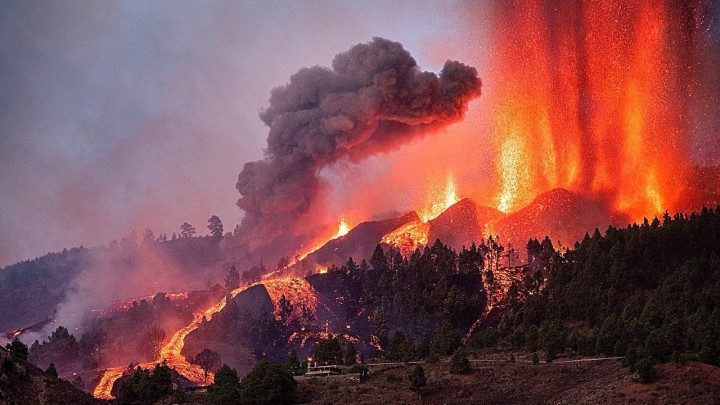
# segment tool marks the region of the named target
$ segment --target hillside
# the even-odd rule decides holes
[[[371,221],[360,223],[352,229],[345,235],[329,241],[317,250],[309,254],[305,261],[314,269],[316,266],[327,267],[333,264],[337,265],[346,261],[349,257],[353,257],[359,260],[368,257],[372,254],[374,248],[381,240],[382,236],[406,223],[419,219],[417,214],[413,211],[406,214],[400,217],[376,221]]]
[[[620,217],[611,214],[609,209],[599,201],[585,197],[561,188],[557,188],[539,195],[527,206],[500,219],[491,225],[491,232],[500,236],[500,240],[505,244],[510,243],[518,249],[523,250],[528,239],[549,236],[553,242],[561,241],[564,246],[570,246],[582,238],[585,233],[596,229],[605,230],[609,225],[623,226],[630,222],[628,218]]]
[[[221,279],[224,272],[220,265],[225,256],[218,242],[209,237],[188,237],[168,240],[165,236],[154,238],[151,232],[142,240],[134,233],[118,242],[113,240],[108,246],[90,248],[80,247],[70,249],[14,264],[0,269],[0,331],[5,333],[33,325],[55,316],[63,309],[63,305],[70,307],[71,315],[59,314],[77,318],[114,300],[137,296],[153,295],[162,291],[184,291],[203,288]]]
[[[429,244],[438,239],[459,251],[464,246],[469,248],[472,243],[479,244],[483,238],[484,232],[491,224],[504,216],[503,213],[493,208],[487,207],[477,206],[475,202],[469,199],[463,199],[446,210],[436,218],[430,221],[430,227],[428,236]]]
[[[49,375],[30,363],[11,357],[9,352],[3,348],[0,348],[0,404],[15,405],[38,404],[54,405],[66,404],[81,405],[100,404],[105,402],[97,399],[75,387],[69,382]]]
[[[368,404],[389,403],[424,404],[497,404],[502,403],[535,404],[620,403],[653,404],[660,403],[716,403],[720,395],[720,368],[698,363],[688,363],[679,367],[669,364],[659,367],[657,381],[650,384],[641,384],[616,361],[608,361],[581,363],[541,363],[537,365],[521,362],[526,359],[518,358],[518,362],[474,363],[468,375],[449,374],[447,363],[423,364],[428,385],[416,392],[410,389],[406,375],[410,369],[403,366],[397,366],[376,372],[364,383],[338,378],[318,379],[302,379],[299,386],[308,393],[309,404],[328,405],[341,403]],[[392,375],[398,377],[400,381],[391,381],[387,378]]]

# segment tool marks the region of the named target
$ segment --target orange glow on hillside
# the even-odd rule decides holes
[[[312,244],[310,248],[304,249],[295,254],[298,261],[304,260],[309,254],[314,252],[322,247],[324,244],[333,239],[336,239],[346,235],[351,229],[351,228],[344,214],[340,219],[338,224],[338,228],[336,234],[332,237],[326,239],[324,238]]]
[[[226,304],[226,299],[224,296],[219,302],[204,310],[196,312],[191,323],[175,332],[163,346],[160,351],[160,358],[153,362],[140,363],[139,367],[151,369],[157,363],[162,363],[164,360],[170,368],[174,368],[182,375],[195,383],[203,385],[206,384],[202,370],[197,366],[189,363],[181,353],[184,346],[184,341],[185,337],[199,326],[203,319],[211,320],[214,315],[222,310]],[[111,391],[114,384],[123,374],[124,368],[118,367],[105,370],[102,375],[100,381],[93,391],[93,395],[97,398],[112,399],[113,397]],[[230,295],[234,297],[241,292],[259,283],[243,286],[232,291]],[[214,380],[214,373],[209,373],[207,380],[207,384],[212,384]]]
[[[430,227],[429,223],[416,220],[408,223],[383,236],[381,242],[389,245],[399,250],[402,254],[407,255],[413,253],[417,248],[421,248],[428,245],[428,238]]]
[[[285,295],[286,299],[293,305],[292,316],[299,318],[302,316],[302,308],[305,307],[315,315],[318,293],[314,289],[304,278],[298,277],[285,277],[280,279],[270,280],[263,283],[274,305],[275,311],[275,315],[278,316],[280,312],[280,308],[279,303],[282,295]]]
[[[381,242],[400,250],[403,254],[407,255],[422,247],[427,246],[428,242],[430,226],[429,222],[437,217],[450,207],[459,201],[453,176],[448,174],[444,188],[431,189],[427,196],[425,206],[418,210],[419,214],[420,220],[415,220],[403,225],[383,236]]]
[[[349,232],[350,228],[345,217],[346,216],[341,216],[340,222],[338,227],[338,231],[335,237],[336,238],[346,235]]]

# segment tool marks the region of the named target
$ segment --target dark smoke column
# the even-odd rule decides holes
[[[237,231],[243,250],[255,258],[290,255],[313,235],[312,224],[300,223],[322,190],[316,174],[324,166],[348,155],[356,159],[398,146],[433,129],[462,119],[469,101],[481,95],[481,84],[476,69],[454,61],[447,61],[439,76],[430,72],[421,72],[416,62],[401,44],[381,38],[374,38],[370,43],[357,45],[334,58],[332,68],[316,67],[302,69],[292,76],[289,83],[272,91],[267,109],[260,114],[261,119],[270,127],[265,159],[244,164],[236,186],[241,195],[237,205],[246,213]]]

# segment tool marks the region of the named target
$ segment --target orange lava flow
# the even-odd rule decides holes
[[[430,224],[419,220],[415,220],[403,225],[387,234],[382,237],[381,242],[391,246],[399,250],[404,255],[412,254],[417,249],[427,246],[429,237]]]
[[[116,367],[104,371],[98,384],[93,391],[93,396],[100,399],[112,399],[114,398],[111,393],[111,391],[116,380],[120,378],[123,374],[125,370],[123,367]]]
[[[198,384],[211,384],[214,380],[214,374],[210,372],[206,382],[203,373],[199,367],[188,362],[181,353],[184,346],[184,340],[187,335],[198,328],[203,319],[211,320],[213,315],[221,311],[226,306],[226,299],[225,297],[217,303],[203,311],[196,312],[192,322],[174,333],[161,349],[159,359],[154,362],[142,363],[138,366],[145,368],[151,368],[155,364],[165,361],[169,367],[176,369],[181,375]],[[108,369],[104,371],[98,384],[93,391],[93,395],[97,398],[113,399],[111,392],[115,382],[123,375],[124,367]],[[238,294],[260,283],[256,283],[240,287],[232,291],[230,295],[234,297]]]
[[[224,296],[219,302],[203,311],[194,314],[194,320],[186,326],[175,332],[167,343],[161,348],[160,355],[160,361],[166,361],[169,367],[176,369],[182,375],[192,381],[199,384],[212,384],[214,380],[214,374],[210,373],[206,382],[202,370],[197,366],[189,363],[181,353],[184,346],[184,340],[187,335],[196,329],[204,319],[208,321],[217,313],[221,311],[226,305],[226,299]],[[230,295],[233,297],[249,288],[259,283],[252,284],[240,287],[232,291]]]
[[[302,308],[304,307],[315,315],[318,298],[318,293],[304,278],[298,277],[286,277],[273,280],[269,280],[263,283],[274,305],[276,315],[280,314],[280,309],[279,302],[283,294],[286,298],[293,306],[292,315],[298,319],[302,316]]]
[[[637,220],[675,209],[681,202],[684,181],[689,167],[687,108],[695,83],[692,70],[695,32],[703,17],[701,2],[684,4],[681,8],[671,1],[624,1],[562,2],[544,0],[498,2],[493,9],[493,34],[491,50],[494,60],[487,82],[496,87],[489,95],[494,143],[496,151],[495,168],[499,181],[495,204],[500,211],[511,212],[523,207],[542,192],[558,187],[602,197],[611,209]]]
[[[304,260],[309,254],[314,252],[322,247],[326,243],[330,240],[339,238],[345,235],[349,232],[351,228],[347,221],[346,216],[341,216],[338,226],[337,233],[333,237],[326,239],[322,239],[318,242],[314,243],[310,248],[302,250],[296,254],[297,261]]]

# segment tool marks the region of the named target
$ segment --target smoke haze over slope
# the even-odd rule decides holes
[[[267,131],[257,114],[268,105],[270,90],[285,82],[297,69],[330,60],[335,54],[376,35],[393,38],[411,49],[422,65],[440,66],[452,53],[431,59],[422,49],[429,38],[447,38],[449,34],[443,27],[456,19],[454,11],[441,4],[420,4],[411,1],[371,7],[319,0],[301,4],[262,2],[150,3],[143,1],[109,3],[71,1],[58,4],[43,2],[5,3],[0,9],[0,186],[0,226],[5,230],[0,240],[0,266],[71,246],[103,244],[147,227],[171,235],[184,220],[190,222],[203,234],[208,216],[218,214],[230,232],[243,216],[235,204],[237,176],[245,162],[261,158]]]

